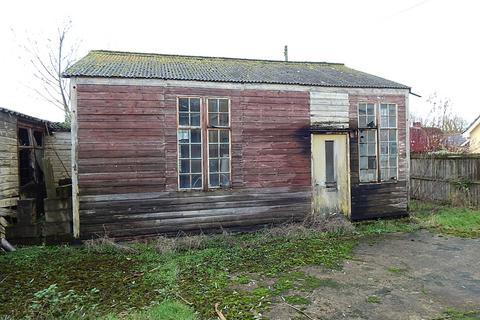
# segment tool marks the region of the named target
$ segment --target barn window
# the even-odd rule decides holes
[[[213,99],[208,99],[208,184],[210,188],[229,187],[231,183],[230,164],[231,155],[230,154],[231,135],[230,128],[230,104],[228,99],[220,99],[217,98]]]
[[[380,165],[381,179],[382,181],[395,180],[397,179],[397,165],[398,161],[397,154],[397,106],[394,104],[380,104]]]
[[[359,148],[360,170],[360,182],[371,182],[377,180],[377,162],[376,125],[375,104],[360,104],[358,109],[359,121]]]
[[[396,181],[397,177],[398,160],[397,153],[398,136],[397,135],[397,106],[394,104],[382,103],[378,105],[370,103],[361,103],[358,107],[359,163],[359,176],[360,182]]]
[[[178,144],[178,155],[179,189],[202,189],[203,185],[202,151],[201,107],[201,103],[200,98],[178,98],[178,130],[177,134]]]
[[[214,98],[180,97],[177,102],[178,106],[178,128],[177,132],[178,150],[178,185],[180,190],[188,190],[229,187],[231,183],[231,139],[230,116],[230,100],[225,98]]]

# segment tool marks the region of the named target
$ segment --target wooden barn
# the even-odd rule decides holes
[[[76,237],[86,238],[106,234],[115,237],[128,237],[194,231],[213,231],[223,229],[243,230],[264,225],[302,219],[309,214],[343,213],[354,220],[403,215],[407,212],[409,160],[408,103],[410,87],[349,68],[339,63],[275,61],[100,51],[92,51],[63,73],[70,79],[73,96],[72,146],[73,150],[73,224]]]
[[[71,198],[70,194],[71,148],[71,142],[69,129],[61,126],[60,124],[36,118],[4,108],[0,108],[0,238],[6,237],[16,242],[29,242],[40,240],[46,236],[67,235],[71,234]]]

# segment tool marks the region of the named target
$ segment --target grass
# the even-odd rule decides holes
[[[480,237],[480,210],[469,208],[448,206],[419,201],[412,201],[409,206],[410,208],[410,217],[395,219],[385,219],[362,222],[356,224],[356,232],[361,235],[378,235],[386,233],[399,232],[411,232],[421,229],[426,229],[443,234],[471,238],[476,238]]]
[[[288,296],[284,296],[284,300],[288,303],[294,305],[307,305],[311,303],[312,302],[308,299],[302,296],[298,295],[290,295]]]
[[[395,266],[391,266],[387,268],[387,271],[391,272],[389,273],[397,274],[401,274],[406,272],[407,271],[406,269]]]
[[[480,237],[480,210],[468,208],[447,206],[441,206],[429,203],[414,201],[411,206],[412,213],[418,224],[419,225],[425,228],[445,234],[462,237],[475,238]]]
[[[386,233],[399,232],[412,232],[421,228],[412,218],[406,217],[407,218],[391,219],[382,219],[357,223],[356,224],[356,229],[359,234],[365,236],[378,235]]]
[[[380,297],[373,295],[366,298],[367,302],[367,303],[378,304],[382,302],[380,301],[382,301]]]
[[[442,316],[438,318],[435,319],[438,320],[478,320],[480,317],[480,310],[474,310],[464,311],[458,310],[454,308],[449,308],[445,311],[444,311]]]
[[[194,312],[192,308],[186,306],[176,301],[171,301],[167,300],[157,305],[155,305],[147,309],[134,312],[123,316],[111,315],[107,315],[104,320],[154,320],[158,319],[167,320],[197,320],[199,319]]]
[[[165,250],[156,242],[119,245],[105,239],[81,248],[62,246],[40,246],[19,248],[16,252],[0,255],[2,288],[9,288],[0,292],[0,316],[9,316],[13,318],[132,319],[168,318],[168,314],[176,315],[181,310],[183,319],[206,319],[216,317],[214,307],[217,302],[227,319],[248,319],[267,311],[271,303],[283,293],[294,287],[299,290],[310,291],[322,285],[332,285],[294,269],[308,265],[322,265],[327,268],[336,269],[340,268],[344,259],[348,259],[357,241],[355,238],[338,238],[329,233],[302,230],[298,232],[265,231],[252,234],[204,236],[199,239],[182,238],[178,243]],[[239,289],[237,285],[250,282],[250,275],[254,275],[257,283],[256,288]]]
[[[359,239],[394,232],[409,232],[424,228],[444,233],[468,237],[478,237],[480,228],[479,210],[439,206],[421,202],[415,202],[411,204],[412,214],[410,218],[388,219],[359,223],[344,229],[338,220],[333,230],[309,228],[301,225],[270,229],[255,233],[232,235],[197,236],[174,239],[161,237],[147,243],[118,244],[107,238],[89,242],[84,247],[78,248],[63,246],[41,246],[23,247],[13,253],[0,254],[0,287],[9,289],[0,291],[0,317],[7,316],[14,318],[49,319],[57,318],[72,319],[207,319],[216,317],[214,306],[216,302],[227,319],[243,319],[260,318],[281,295],[292,304],[302,304],[306,302],[294,294],[307,293],[322,287],[339,288],[340,284],[329,278],[317,278],[300,271],[302,266],[321,265],[330,269],[340,269],[345,259],[349,259]],[[390,273],[397,274],[405,271],[395,266],[386,268]],[[370,303],[379,303],[373,296],[366,299]]]

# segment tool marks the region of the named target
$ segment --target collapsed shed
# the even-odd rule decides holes
[[[67,237],[71,234],[71,141],[69,128],[61,124],[40,119],[5,108],[0,108],[0,237],[6,237],[15,242],[34,242],[47,237],[55,237],[63,235]]]

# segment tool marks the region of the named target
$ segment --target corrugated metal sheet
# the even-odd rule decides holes
[[[220,82],[302,85],[333,87],[384,88],[409,89],[409,87],[389,80],[346,67],[344,64],[319,62],[293,62],[228,58],[186,56],[104,51],[91,51],[90,53],[65,71],[63,77],[94,77],[137,78]]]

